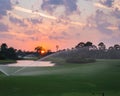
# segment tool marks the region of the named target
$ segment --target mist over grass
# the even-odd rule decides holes
[[[1,96],[10,96],[8,95],[17,96],[102,96],[101,93],[104,92],[105,94],[105,96],[120,96],[120,82],[119,84],[120,78],[120,60],[107,60],[101,59],[103,60],[97,60],[97,61],[93,63],[81,64],[70,64],[69,66],[64,64],[63,66],[45,67],[41,67],[27,68],[21,71],[14,76],[7,76],[9,77],[4,76],[4,78],[0,79],[0,92]],[[92,94],[95,93],[95,95]],[[30,75],[29,73],[30,71]]]

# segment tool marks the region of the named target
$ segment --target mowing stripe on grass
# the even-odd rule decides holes
[[[7,76],[9,76],[9,74],[2,69],[0,69],[0,71],[6,75]]]
[[[21,71],[22,70],[26,68],[27,67],[23,67],[19,69],[18,70],[11,74],[12,75],[16,74],[16,73]]]
[[[25,69],[26,68],[28,67],[26,66],[24,67],[23,67],[14,72],[12,75],[16,74],[16,73],[21,71]],[[28,65],[28,66],[32,64],[33,62]]]

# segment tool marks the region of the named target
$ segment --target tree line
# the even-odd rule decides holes
[[[37,55],[36,54],[36,52],[25,51],[19,50],[16,49],[12,47],[7,47],[9,46],[5,43],[2,43],[0,47],[0,60],[5,60],[10,59],[15,60],[20,59],[25,56],[31,54]],[[20,57],[19,58],[19,56],[20,56]]]
[[[77,57],[84,58],[88,58],[103,59],[120,59],[120,45],[118,44],[114,44],[116,45],[111,46],[108,48],[106,48],[106,44],[105,46],[104,42],[102,42],[98,43],[98,46],[94,45],[92,42],[88,41],[89,42],[80,42],[71,49],[64,50],[66,49],[59,51],[60,52],[56,55],[59,57],[59,56],[65,58],[72,58]]]
[[[116,45],[111,46],[108,48],[106,48],[106,44],[105,46],[104,42],[101,42],[97,45],[99,46],[94,45],[92,42],[88,41],[89,42],[80,42],[71,49],[68,49],[60,50],[56,52],[57,54],[53,56],[63,57],[65,58],[70,57],[74,57],[89,58],[104,59],[120,59],[120,45],[118,44],[114,44]],[[31,52],[27,51],[18,50],[12,47],[8,47],[6,43],[2,43],[0,47],[0,60],[11,59],[19,59],[19,55],[20,56],[22,57],[30,54],[34,54],[33,55],[38,57],[41,56],[41,57],[44,56],[49,55],[55,53],[55,52],[50,51],[52,50],[46,50],[41,46],[39,46],[35,47],[36,52],[35,50],[35,52]]]
[[[9,47],[9,49],[6,43],[3,43],[0,47],[0,60],[11,59],[17,59],[16,49],[12,48],[14,47]]]
[[[41,58],[41,57],[54,53],[52,52],[50,51],[52,50],[46,50],[41,46],[39,46],[35,47],[35,51],[23,51],[20,49],[18,50],[12,47],[7,47],[9,46],[5,43],[2,43],[0,47],[0,60],[12,59],[15,60],[19,59],[23,59],[24,56],[32,55],[33,56]]]

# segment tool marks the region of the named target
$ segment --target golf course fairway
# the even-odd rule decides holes
[[[15,74],[10,76],[6,76],[1,73],[0,74],[0,96],[120,96],[120,60],[98,60],[94,63],[80,64],[65,64],[60,66],[48,67],[40,67],[28,68],[30,67],[25,68],[19,72]]]

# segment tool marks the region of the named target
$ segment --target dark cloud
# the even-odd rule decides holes
[[[66,38],[63,36],[56,36],[52,35],[48,37],[50,38],[48,39],[55,40],[62,40]]]
[[[10,28],[6,25],[2,23],[0,23],[0,32],[7,32],[9,29]]]
[[[68,40],[70,36],[70,34],[64,31],[60,32],[60,34],[55,33],[57,32],[53,32],[54,35],[47,36],[50,38],[48,39],[55,40],[66,40],[67,39]]]
[[[5,39],[3,38],[12,39],[16,36],[9,34],[0,34],[0,38],[1,38]]]
[[[105,1],[101,0],[100,1],[100,3],[108,7],[112,7],[114,0],[103,0]]]
[[[71,22],[70,18],[68,16],[62,15],[60,16],[59,17],[56,21],[56,23],[60,23],[64,25],[70,24],[68,23]],[[64,22],[64,20],[65,20],[65,21]]]
[[[119,31],[120,29],[120,21],[118,25]]]
[[[73,13],[71,12],[77,11],[77,3],[76,5],[77,1],[78,0],[43,0],[43,4],[41,6],[42,9],[45,10],[50,13],[53,13],[56,8],[60,5],[64,6],[65,8],[65,13],[68,14]]]
[[[42,19],[31,19],[30,21],[34,24],[41,24],[42,23]]]
[[[7,10],[11,10],[12,7],[11,4],[10,0],[0,0],[0,15],[1,17],[5,15],[6,15],[7,11]]]
[[[76,5],[77,0],[64,0],[64,4],[66,9],[66,13],[70,13],[76,11],[77,11],[77,3]]]
[[[42,9],[47,11],[47,12],[51,13],[56,9],[57,5],[59,5],[63,4],[63,1],[61,0],[43,0],[43,2],[41,6]]]
[[[110,23],[109,22],[107,19],[107,15],[102,11],[98,9],[97,11],[96,9],[96,15],[94,15],[88,18],[88,22],[86,23],[95,25],[97,26],[90,27],[94,29],[95,28],[101,32],[105,34],[112,34],[113,32],[112,30],[108,29],[108,27],[113,25]],[[85,26],[88,27],[90,26]]]
[[[34,41],[38,41],[40,40],[36,37],[29,37],[29,39]]]
[[[18,24],[23,27],[24,27],[28,26],[24,23],[24,21],[11,16],[10,15],[9,19],[12,23],[17,24]]]
[[[96,13],[95,19],[97,27],[98,30],[106,34],[111,34],[113,32],[110,30],[106,28],[112,25],[107,21],[107,19],[106,14],[102,11],[101,10],[97,10]]]
[[[34,30],[29,30],[25,32],[25,34],[30,35],[32,35],[36,33]]]
[[[64,36],[68,36],[69,34],[66,32],[64,31],[60,33]]]
[[[26,40],[26,38],[17,38],[15,39],[21,42],[25,42]]]
[[[19,1],[16,1],[15,4],[19,4]]]
[[[92,0],[84,0],[87,1],[94,1]]]
[[[112,13],[112,15],[119,19],[120,19],[120,11],[117,7]]]
[[[15,5],[16,5],[20,4],[20,0],[11,0],[11,3]]]
[[[63,0],[45,0],[43,1],[49,4],[58,5],[59,5],[63,4]]]
[[[106,28],[109,27],[111,24],[107,22],[103,22],[105,23],[99,24],[97,25],[97,29],[101,32],[107,34],[112,34],[114,32],[111,30]]]

